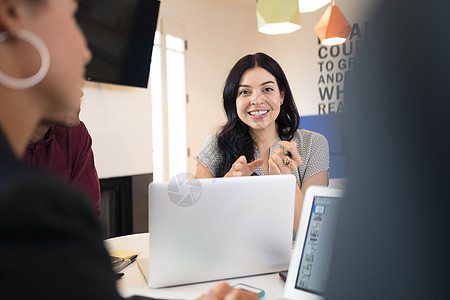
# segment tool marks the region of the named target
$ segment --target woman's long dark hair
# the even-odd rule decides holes
[[[226,80],[223,92],[223,104],[227,117],[227,122],[220,130],[218,134],[218,144],[221,155],[221,161],[217,176],[224,176],[230,169],[233,163],[242,155],[246,157],[248,162],[253,161],[255,152],[254,147],[255,143],[250,134],[249,127],[237,116],[236,100],[239,86],[242,75],[248,70],[253,68],[260,67],[272,74],[275,78],[280,92],[284,92],[284,101],[280,108],[280,113],[276,120],[279,137],[283,140],[291,140],[300,123],[300,117],[291,92],[286,76],[278,63],[271,57],[263,53],[255,53],[257,54],[248,55],[240,59],[231,70]]]

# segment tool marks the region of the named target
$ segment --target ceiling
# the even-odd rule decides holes
[[[218,2],[230,4],[237,6],[245,7],[250,8],[256,8],[256,0],[215,0],[213,1]]]

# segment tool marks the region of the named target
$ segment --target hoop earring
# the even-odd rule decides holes
[[[19,29],[13,33],[7,32],[0,32],[0,43],[1,43],[14,36],[28,42],[29,43],[36,48],[41,58],[41,66],[38,72],[30,77],[24,78],[15,78],[8,75],[4,73],[0,70],[0,84],[9,88],[14,89],[25,89],[30,88],[38,84],[47,74],[49,69],[50,63],[50,57],[48,49],[43,41],[35,34],[30,31],[23,29]]]

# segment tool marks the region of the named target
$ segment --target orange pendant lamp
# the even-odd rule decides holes
[[[340,10],[335,4],[333,0],[332,3],[326,10],[315,27],[314,30],[319,38],[322,44],[329,46],[337,45],[341,44],[345,42],[352,28]]]

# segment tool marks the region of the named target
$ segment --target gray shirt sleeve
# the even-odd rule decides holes
[[[219,164],[221,160],[221,156],[218,145],[218,140],[216,134],[210,134],[206,139],[203,144],[199,154],[197,155],[197,159],[201,160],[208,168],[210,170],[214,177],[217,177],[218,167],[219,169]]]
[[[324,171],[329,170],[329,147],[327,139],[322,135],[318,133],[314,133],[311,137],[311,147],[309,159],[305,169],[303,180],[304,181],[313,176]]]

